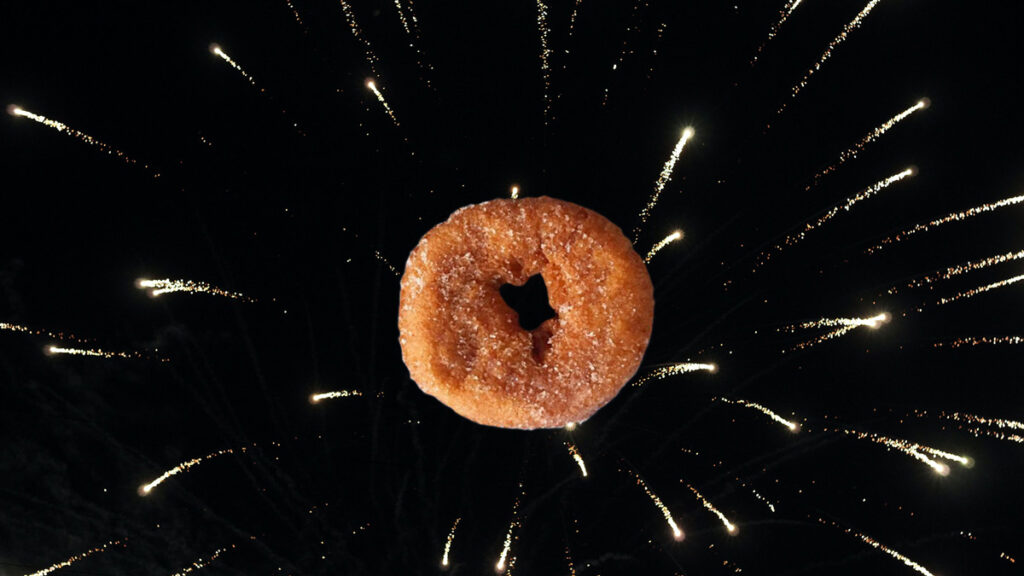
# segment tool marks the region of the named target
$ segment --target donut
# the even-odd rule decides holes
[[[519,429],[555,428],[585,420],[610,401],[637,371],[649,341],[653,322],[653,287],[643,260],[617,226],[596,212],[572,203],[547,197],[498,199],[461,208],[425,234],[410,254],[401,279],[398,323],[403,361],[419,388],[464,417],[482,425]],[[505,284],[520,286],[537,273],[543,278],[555,316],[529,332],[520,326],[518,314],[506,304],[498,290]]]

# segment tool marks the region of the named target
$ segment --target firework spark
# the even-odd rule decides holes
[[[871,0],[843,29],[828,45],[819,58],[817,62],[809,68],[803,77],[791,90],[791,99],[795,99],[803,88],[807,85],[811,77],[819,70],[832,55],[835,49],[847,39],[851,32],[860,27],[864,20],[872,10],[881,0]],[[787,108],[789,102],[784,102],[775,113],[780,114]]]
[[[152,490],[170,478],[186,471],[191,468],[211,459],[227,454],[233,454],[236,450],[228,448],[216,451],[201,457],[185,461],[166,471],[154,480],[140,486],[139,493],[142,497],[150,494]],[[244,453],[248,450],[245,446],[236,451]]]
[[[586,478],[588,474],[584,461],[576,446],[573,444],[568,442],[564,445],[566,445],[570,455],[574,460],[577,464],[581,471],[582,477]]]
[[[854,328],[864,326],[871,328],[876,328],[882,324],[890,321],[890,315],[884,312],[871,317],[859,318],[823,318],[818,320],[805,322],[781,328],[779,331],[794,332],[798,329],[811,329],[824,328],[847,327]]]
[[[122,540],[114,540],[97,547],[75,555],[63,561],[28,575],[26,576],[44,576],[59,569],[66,567],[89,556],[103,552],[112,547],[121,545]]]
[[[455,521],[450,531],[445,544],[441,563],[443,567],[447,567],[449,564],[449,554],[454,538],[456,529],[462,517],[458,517]]]
[[[882,250],[888,245],[901,242],[908,237],[920,232],[924,232],[947,223],[962,221],[977,215],[995,210],[1003,207],[1015,205],[1024,202],[1024,195],[1007,198],[993,203],[984,204],[964,211],[956,212],[929,222],[916,225],[884,239],[878,244],[866,250],[866,254],[872,254]]]
[[[648,4],[647,0],[636,0],[633,5],[629,23],[626,29],[618,56],[611,68],[613,74],[623,66],[627,55],[633,55],[637,52],[630,44],[631,37],[635,34],[639,32],[641,20],[641,11],[647,8]],[[602,101],[602,107],[607,106],[610,93],[610,86],[605,88]]]
[[[499,573],[505,571],[507,565],[510,571],[515,558],[509,559],[509,553],[514,540],[513,535],[515,529],[520,527],[519,516],[519,508],[522,496],[524,494],[522,481],[519,485],[520,491],[514,502],[512,513],[512,517],[503,545],[503,547],[496,565],[496,569]]]
[[[520,191],[520,189],[518,185],[513,185],[510,190],[510,198],[514,200],[518,199]]]
[[[196,560],[181,570],[171,576],[182,576],[201,569],[207,566],[215,560],[229,548],[221,548],[214,551],[209,557],[204,559],[202,558]],[[230,548],[236,548],[233,544]]]
[[[138,352],[131,352],[109,351],[101,349],[88,349],[61,347],[54,345],[49,345],[44,350],[47,355],[72,355],[77,356],[100,357],[108,359],[118,358],[131,359],[141,359],[145,356]]]
[[[841,211],[850,211],[853,206],[862,201],[870,198],[894,183],[915,175],[917,171],[913,168],[908,168],[880,181],[853,196],[847,198],[841,203],[832,207],[815,220],[805,222],[800,232],[788,235],[780,242],[771,248],[759,254],[755,267],[755,271],[769,262],[773,257],[787,248],[794,246],[806,238],[807,234],[829,222]]]
[[[892,438],[872,433],[861,432],[850,429],[839,429],[844,433],[862,440],[868,440],[901,452],[924,463],[942,476],[947,476],[950,472],[949,466],[933,458],[939,458],[954,461],[964,466],[972,466],[971,458],[954,454],[905,440]]]
[[[365,58],[370,69],[375,77],[379,77],[376,66],[380,61],[373,50],[370,42],[364,33],[356,20],[354,12],[349,3],[345,0],[339,0],[347,23],[354,37],[363,47]]]
[[[415,51],[417,58],[417,65],[423,73],[434,70],[432,66],[426,63],[425,56],[418,46],[422,43],[422,39],[414,9],[412,0],[408,0],[407,6],[403,7],[401,0],[394,0],[395,7],[405,33],[410,37],[410,47]],[[429,77],[424,74],[421,78],[428,88],[433,88]]]
[[[184,293],[195,294],[204,293],[242,301],[252,303],[257,300],[241,293],[228,291],[211,285],[207,283],[188,280],[156,279],[138,279],[135,286],[140,289],[150,289],[149,296],[156,297],[170,293]]]
[[[109,155],[114,156],[127,164],[140,166],[148,170],[150,166],[139,162],[122,151],[99,140],[86,133],[75,129],[63,123],[29,111],[16,105],[12,104],[7,107],[7,112],[13,116],[26,118],[68,135]],[[158,177],[159,173],[154,173],[154,177]]]
[[[718,369],[717,365],[712,363],[679,363],[658,368],[640,378],[632,386],[639,387],[652,380],[659,380],[676,375],[701,370],[713,373]]]
[[[1011,285],[1024,279],[1024,275],[1020,275],[1009,278],[983,286],[960,292],[952,296],[942,298],[935,303],[938,305],[943,305],[978,295],[992,290]]]
[[[293,4],[291,0],[285,0],[286,4],[290,10],[295,20],[299,25],[305,27],[301,17],[299,13]]]
[[[338,391],[334,391],[321,393],[315,393],[310,396],[310,402],[314,404],[326,399],[330,399],[362,396],[361,392],[357,390],[350,391],[346,390],[342,390]]]
[[[729,533],[733,535],[737,533],[738,529],[735,524],[729,521],[727,517],[719,510],[697,490],[691,485],[681,480],[679,481],[688,488],[689,488],[706,509],[718,517]]]
[[[649,264],[653,257],[662,249],[669,244],[683,238],[683,233],[677,230],[652,246],[652,247],[643,260]]]
[[[680,541],[684,538],[684,534],[677,524],[674,520],[670,511],[663,503],[659,497],[651,490],[640,476],[634,472],[631,472],[638,484],[644,491],[661,512],[672,531],[674,540]]]
[[[72,341],[80,343],[89,343],[90,339],[80,338],[73,333],[65,332],[54,332],[49,330],[34,328],[22,325],[0,322],[0,330],[28,334],[38,336],[47,336],[54,339],[65,341]]]
[[[934,574],[921,565],[893,549],[888,547],[869,536],[849,528],[845,528],[834,522],[827,521],[819,517],[817,520],[824,525],[834,527],[849,535],[854,536],[870,546],[881,551],[902,562],[907,566],[925,576],[935,576]]]
[[[545,126],[549,122],[551,113],[551,97],[550,93],[551,85],[551,77],[550,58],[552,52],[549,45],[550,28],[548,22],[548,5],[542,0],[537,0],[537,23],[540,41],[540,57],[542,78],[543,82],[544,118]]]
[[[857,156],[865,147],[879,138],[892,128],[903,120],[919,110],[927,108],[930,104],[929,99],[921,99],[912,106],[894,116],[876,128],[851,147],[841,153],[836,161],[821,171],[814,175],[812,183],[805,188],[807,190],[816,185],[822,177],[836,170],[847,161]]]
[[[383,107],[386,113],[394,123],[396,127],[401,126],[393,110],[388,103],[379,89],[378,89],[374,80],[367,80],[366,85],[374,94]]]
[[[658,201],[659,197],[665,186],[670,180],[676,164],[687,143],[691,140],[694,135],[694,131],[692,127],[686,127],[683,131],[680,138],[663,168],[655,184],[654,190],[647,204],[639,213],[641,224],[634,229],[633,241],[634,245],[639,239],[639,236],[650,215]]]
[[[916,288],[969,272],[980,270],[991,266],[1017,260],[1024,259],[1024,250],[1013,252],[1013,251],[975,261],[971,261],[928,274],[901,285],[894,286],[888,289],[887,294],[896,294],[901,288]]]
[[[209,46],[210,52],[217,56],[232,67],[248,81],[252,87],[261,93],[265,93],[264,89],[257,85],[253,77],[224,51],[218,44],[214,43]]]
[[[725,403],[747,407],[759,411],[767,416],[774,421],[786,427],[793,432],[799,431],[800,427],[797,423],[786,419],[773,411],[762,405],[740,399],[732,400],[720,397],[716,399]]]
[[[985,417],[977,415],[957,412],[947,412],[941,411],[936,416],[941,419],[949,420],[965,424],[980,425],[1012,430],[1024,430],[1024,422],[1012,420]],[[926,417],[930,414],[926,411],[914,411],[914,415],[920,418]]]
[[[768,43],[775,38],[782,26],[795,10],[801,4],[802,0],[789,0],[785,6],[780,11],[779,18],[771,27],[767,39],[760,44],[750,62],[750,66],[754,66]]]
[[[963,346],[972,346],[1010,344],[1024,344],[1024,337],[1018,336],[1001,336],[999,337],[964,337],[948,342],[941,342],[933,344],[933,347],[938,348],[944,347],[955,348]]]

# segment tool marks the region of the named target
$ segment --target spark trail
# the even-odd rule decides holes
[[[841,211],[849,211],[858,203],[871,197],[893,184],[916,174],[916,169],[908,168],[876,183],[857,194],[847,198],[841,203],[829,209],[821,216],[814,220],[805,222],[802,229],[797,233],[788,235],[780,242],[769,249],[760,253],[754,267],[755,272],[769,262],[773,257],[789,247],[795,246],[806,238],[807,234],[829,222]]]
[[[1002,336],[1000,337],[964,337],[948,342],[941,342],[933,344],[933,347],[938,348],[944,347],[957,348],[964,346],[972,346],[1009,344],[1013,345],[1018,344],[1024,344],[1024,337],[1018,336]]]
[[[871,317],[859,318],[823,318],[818,320],[805,322],[785,327],[779,331],[794,332],[798,329],[809,329],[824,328],[847,327],[854,328],[864,326],[875,328],[884,323],[888,322],[891,319],[888,313],[884,312]]]
[[[128,165],[139,166],[149,170],[150,166],[139,162],[122,151],[99,140],[86,133],[73,128],[63,123],[29,111],[13,104],[8,106],[7,111],[13,116],[26,118],[70,136],[109,155],[116,157]],[[154,173],[153,177],[159,177],[159,173]]]
[[[613,64],[611,70],[613,74],[623,66],[626,56],[636,54],[635,49],[630,46],[631,36],[639,32],[641,20],[641,10],[648,7],[648,0],[635,0],[630,17],[630,22],[627,27],[624,35],[622,45],[617,58]],[[602,108],[607,106],[610,93],[610,86],[605,88],[602,101]]]
[[[361,392],[357,390],[350,391],[346,390],[342,390],[338,391],[334,391],[321,393],[315,393],[310,396],[310,402],[315,404],[323,400],[330,399],[362,396]]]
[[[513,506],[512,517],[496,567],[497,572],[504,572],[507,566],[511,569],[511,563],[514,562],[514,557],[510,562],[509,555],[514,538],[514,530],[520,526],[518,513],[521,499],[523,494],[523,485],[520,481],[519,488],[521,493],[517,496]]]
[[[791,99],[795,99],[803,88],[807,85],[810,79],[831,57],[835,49],[844,42],[853,31],[860,27],[864,20],[872,10],[881,0],[871,0],[843,29],[828,45],[819,58],[817,62],[809,68],[803,77],[791,90]],[[779,116],[786,108],[789,102],[784,102],[776,112]]]
[[[256,303],[256,299],[247,296],[239,292],[228,291],[211,285],[207,283],[188,280],[156,279],[138,279],[135,286],[140,289],[150,289],[149,295],[154,298],[168,293],[209,294],[251,303]]]
[[[1007,206],[1019,204],[1024,201],[1024,195],[1007,198],[993,203],[986,204],[966,210],[953,213],[926,223],[919,224],[884,239],[878,244],[866,250],[866,254],[873,254],[883,249],[888,245],[901,242],[908,237],[921,232],[925,232],[948,223],[962,221],[977,215],[988,212]]]
[[[854,145],[841,153],[836,161],[813,176],[812,183],[806,186],[805,191],[818,184],[821,178],[836,170],[847,161],[857,156],[865,147],[879,138],[892,128],[903,120],[919,110],[927,108],[930,103],[927,99],[921,99],[917,103],[896,115],[877,127]]]
[[[54,332],[49,330],[34,328],[22,325],[0,322],[0,330],[33,335],[38,336],[46,336],[55,339],[65,341],[71,341],[84,344],[90,342],[90,339],[81,338],[72,333],[67,332]]]
[[[950,472],[949,466],[934,459],[937,458],[954,461],[964,466],[969,466],[973,463],[969,458],[947,452],[901,439],[896,439],[872,433],[861,432],[850,429],[837,430],[861,440],[867,440],[901,452],[924,463],[942,476],[947,476]]]
[[[729,521],[727,517],[719,510],[697,490],[691,485],[680,479],[680,483],[684,484],[693,493],[706,509],[714,514],[722,523],[728,532],[733,535],[737,533],[738,529],[733,523]]]
[[[938,305],[943,305],[978,295],[986,292],[1013,284],[1024,279],[1024,275],[1017,276],[961,292],[952,296],[942,298],[935,303]]]
[[[923,566],[893,549],[888,547],[867,535],[856,531],[850,528],[844,528],[837,523],[825,520],[819,517],[817,519],[821,524],[834,527],[849,535],[853,536],[872,547],[879,550],[896,559],[924,576],[936,576]]]
[[[764,406],[756,403],[746,401],[741,399],[732,400],[722,397],[716,399],[725,403],[747,407],[758,411],[764,414],[774,421],[784,426],[793,432],[797,432],[800,427],[797,423],[786,419]]]
[[[291,0],[285,0],[285,2],[292,14],[295,20],[303,29],[305,34],[305,26],[303,21],[299,13],[295,7]]]
[[[917,288],[966,273],[979,270],[1002,263],[1024,259],[1024,250],[1013,252],[1009,252],[980,260],[968,262],[947,268],[921,277],[901,285],[897,285],[888,289],[886,293],[891,295],[896,294],[903,288]]]
[[[510,190],[510,197],[513,201],[514,200],[518,199],[520,190],[518,185],[513,185]]]
[[[446,568],[449,564],[449,554],[454,538],[456,529],[462,517],[458,517],[455,521],[449,533],[444,547],[441,565]]]
[[[252,76],[226,53],[218,44],[215,43],[210,45],[210,52],[217,56],[233,68],[247,80],[254,89],[265,95],[265,90],[258,85],[257,84]]]
[[[645,207],[641,210],[639,215],[641,222],[634,230],[633,239],[633,243],[636,244],[642,231],[642,226],[647,223],[648,218],[656,205],[661,194],[665,186],[671,178],[676,164],[685,147],[694,135],[694,131],[692,127],[686,127],[683,131],[680,138],[656,181],[654,191]]]
[[[588,474],[584,461],[576,446],[573,444],[568,442],[564,444],[566,445],[570,455],[574,460],[577,464],[581,472],[582,477],[586,478]]]
[[[779,18],[771,27],[767,39],[760,44],[750,62],[750,66],[754,66],[768,43],[775,38],[782,26],[788,19],[800,4],[803,0],[789,0],[779,14]]]
[[[656,254],[667,245],[680,239],[684,236],[681,231],[675,231],[660,241],[653,245],[650,250],[644,258],[645,263],[650,263],[654,256]]]
[[[644,491],[661,512],[672,531],[675,540],[680,541],[684,538],[684,534],[672,517],[670,510],[665,506],[661,500],[647,485],[639,475],[631,471],[637,483]]]
[[[977,415],[957,412],[949,412],[941,411],[936,416],[941,419],[948,420],[964,424],[988,426],[1008,430],[1024,430],[1024,422],[1012,420],[985,417]],[[922,419],[930,414],[926,411],[914,411],[914,415]]]
[[[401,0],[394,0],[394,4],[399,18],[406,35],[410,37],[410,47],[415,51],[417,58],[417,64],[423,74],[421,78],[428,88],[433,88],[430,79],[425,72],[433,71],[433,67],[427,63],[425,56],[419,47],[422,43],[422,39],[418,24],[418,20],[415,14],[412,0],[408,0],[407,6],[403,8]]]
[[[190,573],[201,569],[207,566],[215,560],[229,548],[221,548],[216,550],[206,559],[200,558],[190,564],[181,570],[180,570],[171,576],[184,576]],[[231,544],[230,548],[235,548],[235,546]]]
[[[122,544],[122,540],[113,540],[95,548],[86,551],[75,555],[63,561],[28,575],[26,576],[44,576],[53,572],[59,569],[64,568],[78,561],[95,554],[101,553],[112,547],[117,546]]]
[[[155,479],[139,487],[139,495],[144,496],[150,494],[152,490],[170,478],[186,471],[191,468],[211,459],[227,454],[233,454],[236,450],[228,448],[216,451],[205,456],[189,460],[181,463],[165,472]],[[248,450],[245,446],[236,451],[244,453]]]
[[[377,87],[375,82],[369,79],[366,83],[367,88],[371,90],[383,107],[386,113],[393,122],[396,127],[401,126],[394,112],[382,94]]]
[[[537,0],[537,23],[540,41],[540,57],[543,86],[544,111],[543,109],[544,124],[547,125],[550,120],[552,104],[550,92],[551,88],[551,74],[550,59],[552,52],[549,45],[550,28],[548,22],[548,7],[543,0]]]
[[[379,59],[373,50],[370,42],[356,20],[354,12],[349,3],[345,0],[339,0],[347,23],[354,37],[363,47],[365,59],[374,77],[380,77],[376,67],[379,62]]]
[[[109,351],[101,349],[83,349],[77,348],[61,347],[54,345],[50,345],[43,350],[49,355],[71,355],[78,356],[99,357],[109,359],[117,358],[130,359],[141,359],[146,357],[138,352],[131,352]]]
[[[679,363],[659,368],[643,376],[632,384],[635,387],[639,387],[652,380],[660,380],[675,375],[702,370],[713,373],[717,371],[717,365],[712,363]]]

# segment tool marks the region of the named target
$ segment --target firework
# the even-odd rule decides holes
[[[774,421],[786,427],[793,432],[797,432],[800,428],[798,423],[786,419],[764,406],[756,403],[750,402],[740,399],[732,400],[720,397],[716,399],[725,403],[747,407],[758,411],[766,415]]]
[[[652,380],[660,380],[672,376],[689,372],[698,371],[716,372],[718,368],[716,364],[710,363],[678,363],[656,369],[634,382],[633,386],[638,387]]]
[[[295,20],[299,25],[305,27],[301,17],[299,13],[293,4],[291,0],[285,0],[285,2],[292,14]]]
[[[938,413],[936,416],[941,419],[954,421],[959,423],[968,424],[989,426],[1001,429],[1018,430],[1024,430],[1024,422],[1012,420],[985,417],[977,415],[957,412],[943,412]],[[926,417],[930,414],[926,411],[914,411],[914,415],[920,418]]]
[[[966,431],[976,437],[986,436],[1001,440],[1020,444],[1024,444],[1024,436],[1017,434],[1010,434],[995,430],[991,430],[976,428],[967,428]]]
[[[379,77],[376,66],[380,61],[373,50],[370,42],[364,33],[356,20],[355,15],[349,3],[345,0],[339,0],[347,23],[355,39],[362,45],[366,61],[371,71],[375,77]]]
[[[249,82],[251,86],[261,93],[265,93],[264,89],[257,85],[253,77],[235,61],[217,44],[214,43],[209,46],[210,52],[219,57],[238,72]]]
[[[791,90],[791,99],[795,99],[803,88],[807,85],[810,79],[825,63],[832,55],[835,49],[847,39],[851,32],[860,27],[864,20],[872,10],[881,0],[871,0],[843,29],[828,45],[819,58],[817,62],[809,68],[803,77]],[[778,109],[776,113],[781,114],[788,107],[788,102],[784,102]]]
[[[977,215],[995,210],[1003,207],[1015,205],[1024,202],[1024,195],[1007,198],[993,203],[984,204],[967,210],[953,213],[926,223],[919,224],[884,239],[878,244],[866,250],[866,254],[872,254],[884,249],[888,244],[898,243],[915,234],[927,231],[947,223],[962,221]]]
[[[310,396],[310,402],[314,404],[326,399],[330,399],[362,396],[362,392],[355,390],[352,391],[344,390],[335,391],[320,393],[315,393]]]
[[[514,200],[518,199],[519,195],[520,189],[518,185],[512,185],[510,191],[510,198]]]
[[[129,165],[137,165],[147,169],[151,168],[146,164],[139,162],[122,151],[95,138],[90,135],[69,126],[63,123],[29,111],[19,106],[12,104],[7,107],[7,112],[13,116],[26,118],[53,129],[61,133],[66,134],[109,155],[114,156]],[[155,173],[153,177],[158,177],[159,173]]]
[[[170,293],[209,294],[251,303],[257,300],[241,293],[228,291],[211,285],[207,283],[188,280],[156,279],[138,279],[135,286],[140,289],[150,289],[149,296],[156,297]]]
[[[964,337],[948,342],[941,342],[933,344],[933,347],[938,348],[944,347],[955,348],[963,346],[998,345],[1003,344],[1024,344],[1024,337],[1018,336],[1002,336],[1000,337]]]
[[[610,69],[614,74],[624,63],[626,56],[635,54],[635,50],[630,45],[631,36],[639,31],[641,9],[647,8],[648,4],[647,0],[636,0],[633,5],[629,23],[623,37],[622,45],[617,58]],[[610,91],[610,87],[606,87],[603,94],[602,106],[607,106]]]
[[[522,481],[519,485],[520,491],[513,504],[512,517],[503,545],[503,547],[496,565],[496,570],[499,572],[505,571],[507,564],[510,571],[515,558],[509,561],[509,553],[514,539],[513,534],[515,529],[520,527],[518,512],[522,496],[524,494]]]
[[[947,465],[934,459],[939,458],[957,462],[964,466],[972,466],[972,459],[901,439],[896,439],[872,433],[867,433],[849,429],[841,429],[842,432],[862,440],[868,440],[901,452],[924,463],[940,475],[945,476],[951,471]]]
[[[759,254],[755,267],[755,271],[769,262],[773,256],[781,252],[788,247],[794,246],[806,238],[807,234],[829,222],[841,211],[850,211],[853,206],[862,201],[870,198],[894,183],[916,174],[916,169],[908,168],[880,181],[853,196],[846,198],[843,202],[832,207],[815,220],[805,222],[800,231],[786,236],[782,241],[771,248]]]
[[[924,567],[898,552],[882,544],[869,536],[849,528],[845,528],[834,522],[826,521],[820,517],[816,519],[823,525],[835,527],[845,533],[855,537],[872,547],[881,551],[902,562],[907,566],[911,568],[925,576],[936,576]]]
[[[854,328],[864,326],[871,328],[876,328],[882,324],[890,321],[890,315],[884,312],[871,317],[859,318],[823,318],[819,320],[804,322],[799,324],[787,326],[779,330],[782,331],[793,332],[799,329],[809,329],[824,328],[847,327]]]
[[[374,94],[383,107],[386,113],[394,123],[396,127],[401,126],[394,112],[378,88],[374,80],[367,80],[366,85]]]
[[[1024,274],[1013,277],[989,284],[968,290],[960,292],[952,296],[939,299],[936,303],[938,305],[943,305],[978,295],[992,290],[1011,285],[1024,279]]]
[[[394,0],[394,4],[400,21],[405,32],[410,38],[410,47],[415,51],[417,58],[417,64],[422,72],[433,71],[433,67],[425,62],[425,57],[419,46],[422,42],[422,40],[412,0],[408,0],[408,5],[403,8],[401,0]],[[425,75],[420,77],[429,88],[433,88],[430,78]]]
[[[691,485],[681,480],[679,481],[689,488],[706,509],[718,517],[729,533],[733,535],[737,533],[738,529],[735,524],[731,523],[725,515],[719,510],[697,490]]]
[[[811,184],[806,187],[807,190],[818,183],[821,178],[837,169],[850,159],[855,157],[869,144],[876,140],[897,124],[915,112],[927,108],[930,104],[929,99],[921,99],[912,106],[894,116],[876,128],[851,147],[841,153],[838,160],[815,175]]]
[[[573,36],[575,29],[575,25],[577,17],[580,7],[582,3],[582,0],[575,0],[571,14],[570,18],[570,22],[568,30],[568,37],[571,39]],[[569,51],[566,48],[566,54],[568,55]]]
[[[680,541],[684,538],[684,534],[677,524],[674,520],[670,511],[663,503],[659,497],[651,490],[640,476],[634,472],[633,475],[637,483],[644,491],[661,512],[672,531],[673,537],[676,541]]]
[[[139,359],[144,358],[143,354],[136,352],[131,352],[109,351],[101,349],[83,349],[77,348],[61,347],[54,345],[49,345],[44,350],[47,355],[68,355],[94,357],[99,357],[109,359],[117,358],[130,359]]]
[[[633,241],[635,245],[638,240],[643,226],[647,221],[658,200],[661,193],[665,186],[671,178],[675,165],[689,140],[694,136],[694,131],[692,127],[686,127],[683,131],[680,138],[663,168],[656,182],[654,191],[646,206],[639,213],[641,224],[634,229]]]
[[[165,472],[155,479],[139,487],[139,495],[144,496],[150,494],[152,490],[168,479],[184,472],[191,468],[211,459],[227,454],[231,454],[235,453],[235,449],[222,449],[199,458],[195,458],[181,463]],[[242,447],[236,451],[243,453],[247,451],[247,447]]]
[[[550,94],[551,82],[551,73],[550,64],[551,50],[549,46],[549,39],[550,29],[548,23],[548,8],[543,0],[537,0],[537,23],[540,41],[540,56],[542,79],[543,83],[544,117],[545,126],[548,123],[551,112],[551,98]]]
[[[103,552],[112,547],[117,546],[122,544],[122,540],[114,540],[97,547],[75,555],[63,561],[28,575],[26,576],[44,576],[59,569],[66,567],[89,556]]]
[[[669,244],[683,238],[683,233],[677,230],[652,246],[652,247],[643,260],[649,264],[653,257],[663,248]]]
[[[576,446],[574,444],[567,442],[566,445],[571,456],[577,464],[581,471],[582,477],[586,478],[588,474],[584,461]]]
[[[785,6],[780,11],[779,18],[771,27],[767,39],[760,44],[750,62],[750,66],[754,66],[768,43],[775,38],[782,26],[795,10],[801,4],[802,0],[789,0]]]
[[[54,332],[49,330],[34,328],[22,325],[0,322],[0,330],[28,334],[38,336],[47,336],[54,339],[66,341],[72,341],[80,343],[89,343],[89,339],[80,338],[73,333],[65,332]]]
[[[443,567],[447,567],[449,564],[449,555],[456,529],[462,517],[456,519],[450,531],[445,544],[441,563]]]
[[[967,262],[938,271],[913,280],[901,286],[892,286],[886,293],[895,294],[902,288],[916,288],[965,273],[979,270],[1002,263],[1024,259],[1024,250],[1013,252],[1013,251],[979,260]]]
[[[196,560],[186,567],[171,576],[182,576],[203,568],[207,566],[215,560],[229,548],[221,548],[214,551],[209,557],[204,559],[202,558]],[[233,544],[230,548],[235,548]]]
[[[766,499],[759,493],[755,490],[751,488],[751,492],[753,496],[764,503],[769,509],[773,513],[777,512],[776,511],[774,504]]]

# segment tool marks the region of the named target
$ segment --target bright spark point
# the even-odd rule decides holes
[[[833,51],[848,38],[850,33],[860,27],[863,21],[871,11],[881,0],[871,0],[844,28],[828,45],[815,64],[810,67],[803,77],[792,89],[791,98],[795,99],[800,92],[808,83],[812,75],[819,70],[832,55]],[[786,108],[789,103],[785,103],[777,110],[777,114],[781,114]]]
[[[699,492],[691,485],[681,480],[679,481],[689,488],[706,509],[714,514],[722,522],[729,534],[734,535],[739,531],[736,525],[730,522],[727,517]]]
[[[371,90],[383,107],[386,113],[392,120],[396,127],[401,125],[400,124],[394,112],[377,87],[375,82],[369,79],[366,83],[367,88]]]
[[[157,280],[149,279],[138,279],[135,286],[140,289],[151,289],[150,296],[157,297],[164,294],[180,292],[193,294],[204,293],[252,303],[257,300],[241,293],[224,290],[206,283],[189,280],[183,280],[161,279]]]
[[[138,491],[140,496],[145,496],[151,493],[152,490],[170,478],[181,473],[208,460],[227,454],[232,454],[236,451],[233,449],[222,449],[202,457],[192,459],[181,463],[165,472],[155,479],[141,486]],[[237,450],[243,453],[248,449],[244,447]]]
[[[942,298],[935,304],[939,305],[943,305],[963,299],[969,298],[985,292],[1007,286],[1015,283],[1024,280],[1024,275],[1017,276],[961,292],[953,296]]]
[[[840,429],[839,431],[862,440],[868,440],[901,452],[916,459],[930,467],[941,476],[947,476],[950,472],[949,466],[934,459],[939,458],[957,462],[964,466],[968,466],[972,462],[970,458],[954,454],[905,440],[892,438],[872,433],[867,433],[849,429]]]
[[[682,238],[684,234],[680,231],[675,231],[662,240],[654,244],[644,259],[645,263],[650,263],[651,259],[663,248],[669,244]]]
[[[339,390],[341,391],[336,391],[321,393],[316,393],[311,395],[310,398],[311,403],[317,403],[322,400],[349,397],[363,396],[360,391],[355,391]]]
[[[666,162],[656,182],[654,191],[646,206],[641,210],[640,215],[641,224],[634,229],[633,240],[634,245],[639,240],[639,236],[642,230],[642,226],[646,223],[658,200],[662,191],[671,178],[675,165],[689,140],[694,136],[694,131],[692,127],[686,127],[671,154],[669,158]]]
[[[586,478],[588,475],[586,467],[583,459],[575,445],[567,442],[566,445],[571,456],[575,461],[580,469],[582,477]]]
[[[570,422],[565,425],[565,429],[569,431],[571,431],[575,429],[577,425],[578,424],[574,422]]]
[[[717,399],[728,404],[732,404],[747,407],[759,411],[767,416],[774,421],[788,428],[791,432],[795,432],[799,431],[800,427],[797,423],[786,419],[773,411],[762,405],[740,399],[732,400],[721,397]]]
[[[210,51],[221,59],[233,68],[240,74],[258,91],[262,93],[264,90],[256,84],[254,78],[225,52],[223,50],[219,45],[214,43],[210,45]]]
[[[1004,207],[1018,204],[1024,202],[1024,195],[1004,199],[996,202],[983,205],[963,211],[952,213],[944,217],[936,219],[926,223],[920,224],[884,239],[878,244],[866,250],[866,254],[872,254],[883,249],[887,245],[900,242],[919,232],[924,232],[947,223],[961,221],[977,215]]]
[[[830,525],[841,530],[845,533],[854,536],[870,546],[883,552],[900,561],[906,565],[924,576],[936,576],[924,567],[898,552],[884,545],[870,537],[864,534],[848,528],[844,528],[834,522],[828,522],[821,518],[817,518],[819,522],[824,525]]]
[[[767,38],[758,48],[750,63],[751,66],[754,66],[768,43],[775,38],[782,26],[799,5],[801,4],[802,0],[791,0],[780,10],[779,19],[772,25]]]
[[[689,372],[702,370],[712,373],[716,372],[718,368],[716,364],[708,363],[679,363],[656,369],[634,382],[633,386],[638,387],[652,380],[660,380],[672,376]]]
[[[631,472],[639,485],[661,512],[672,531],[673,537],[676,541],[682,541],[685,535],[674,520],[669,510],[655,493],[649,489],[647,485],[639,475],[634,472]]]
[[[444,549],[441,563],[443,567],[447,567],[449,564],[449,555],[452,544],[455,534],[456,529],[462,517],[456,519],[452,527],[447,539]]]
[[[75,555],[63,561],[28,575],[26,576],[44,576],[59,569],[66,567],[89,556],[106,551],[110,547],[116,546],[121,544],[122,540],[114,540],[100,546]]]
[[[84,143],[94,147],[109,155],[114,156],[129,165],[137,165],[149,169],[148,165],[138,162],[120,150],[109,145],[87,134],[58,121],[31,112],[19,106],[11,104],[7,108],[8,113],[13,116],[26,118],[70,136]]]
[[[518,199],[519,195],[519,190],[520,192],[519,186],[515,185],[513,185],[510,192],[510,196],[512,200]]]

